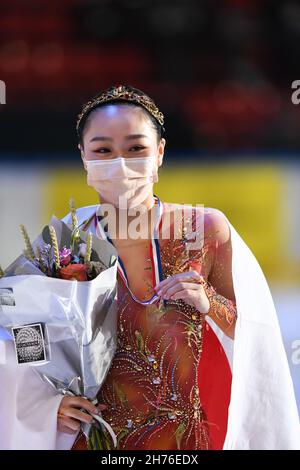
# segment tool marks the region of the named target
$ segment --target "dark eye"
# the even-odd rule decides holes
[[[131,150],[135,151],[139,151],[145,149],[145,147],[140,145],[137,145],[130,148],[130,152]]]
[[[100,148],[93,151],[96,153],[106,153],[111,151],[107,148]]]

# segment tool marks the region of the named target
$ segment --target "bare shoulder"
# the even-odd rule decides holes
[[[220,244],[226,243],[230,238],[230,228],[228,222],[224,213],[220,210],[216,208],[204,207],[204,227],[206,235],[207,236],[211,237],[215,240]]]
[[[201,216],[201,220],[204,220],[204,227],[205,237],[209,237],[211,241],[212,240],[218,241],[220,245],[225,243],[230,240],[230,228],[227,219],[225,215],[220,209],[213,208],[200,205],[196,207],[196,212]],[[192,209],[196,206],[182,204],[166,203],[164,201],[164,213],[170,213],[175,217],[177,213],[181,215],[185,207]]]

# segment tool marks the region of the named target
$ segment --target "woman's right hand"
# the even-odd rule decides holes
[[[94,405],[88,400],[82,397],[74,397],[66,396],[62,398],[58,412],[58,431],[70,434],[74,434],[78,432],[80,428],[81,422],[91,424],[93,421],[93,417],[89,414],[79,410],[82,409],[99,416],[102,410],[106,408],[106,405],[98,405],[98,408]]]

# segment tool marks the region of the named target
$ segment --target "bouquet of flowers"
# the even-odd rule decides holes
[[[25,244],[25,251],[4,271],[0,268],[0,327],[5,328],[14,343],[17,363],[31,365],[41,378],[62,394],[85,397],[97,405],[97,394],[107,374],[116,349],[116,336],[117,320],[116,300],[117,252],[111,244],[79,229],[86,224],[86,220],[79,226],[73,201],[71,202],[72,223],[70,227],[54,216],[36,240],[32,244],[25,227],[20,225]],[[99,438],[104,426],[109,432],[116,447],[116,437],[109,424],[104,421],[101,416],[92,415],[97,422],[92,425],[82,424],[82,429],[87,438],[89,449],[101,449],[101,442]]]

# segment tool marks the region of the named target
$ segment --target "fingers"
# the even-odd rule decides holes
[[[75,408],[69,407],[64,410],[63,411],[64,416],[65,416],[76,419],[77,420],[85,423],[90,424],[93,422],[93,418],[91,415],[81,411]]]
[[[163,293],[167,287],[170,287],[174,285],[179,282],[183,282],[198,283],[198,284],[204,279],[202,275],[201,275],[196,271],[193,270],[185,272],[176,274],[162,281],[155,286],[155,289],[158,295],[161,295],[162,291]]]
[[[189,271],[184,271],[186,272],[176,274],[167,278],[156,285],[155,288],[157,292],[165,288],[165,286],[181,281],[195,282],[195,280],[199,281],[199,280],[204,278],[195,270],[191,270]]]
[[[174,283],[174,282],[165,285],[165,286],[162,290],[158,291],[157,294],[164,299],[168,300],[176,292],[181,291],[186,289],[189,290],[195,290],[200,292],[202,287],[200,284],[193,282],[188,281],[190,280],[185,279],[185,281],[178,281]]]
[[[194,307],[202,313],[205,314],[210,310],[210,304],[203,286],[205,280],[203,276],[196,271],[191,270],[171,276],[158,284],[155,289],[159,297],[165,300],[182,300],[186,303]]]
[[[196,291],[184,290],[179,290],[169,297],[170,300],[179,300],[177,299],[187,300],[191,299],[194,294],[192,293]]]
[[[170,298],[170,300],[176,300],[180,299],[184,301],[188,304],[196,308],[200,313],[205,314],[209,313],[210,307],[210,303],[202,287],[202,290],[198,290],[187,289],[175,292]],[[203,286],[199,286],[200,288]]]
[[[202,287],[198,284],[194,284],[189,282],[178,282],[175,284],[171,284],[170,286],[166,286],[161,292],[160,296],[165,300],[172,299],[175,293],[182,292],[188,291],[188,295],[191,291],[196,291],[200,293],[200,287]]]
[[[80,422],[70,418],[71,417],[63,416],[65,417],[58,418],[58,429],[61,433],[62,432],[70,434],[73,434],[79,431],[80,427]]]
[[[62,400],[58,412],[58,428],[61,432],[65,432],[71,434],[78,432],[82,423],[93,424],[94,418],[90,415],[93,414],[98,415],[108,407],[104,404],[98,404],[98,408],[94,405],[88,400],[82,397],[73,397],[65,396]],[[88,413],[84,412],[85,409]]]
[[[64,397],[68,399],[68,404],[66,405],[75,408],[82,408],[89,412],[89,413],[98,414],[99,412],[98,408],[85,398],[81,397]]]

